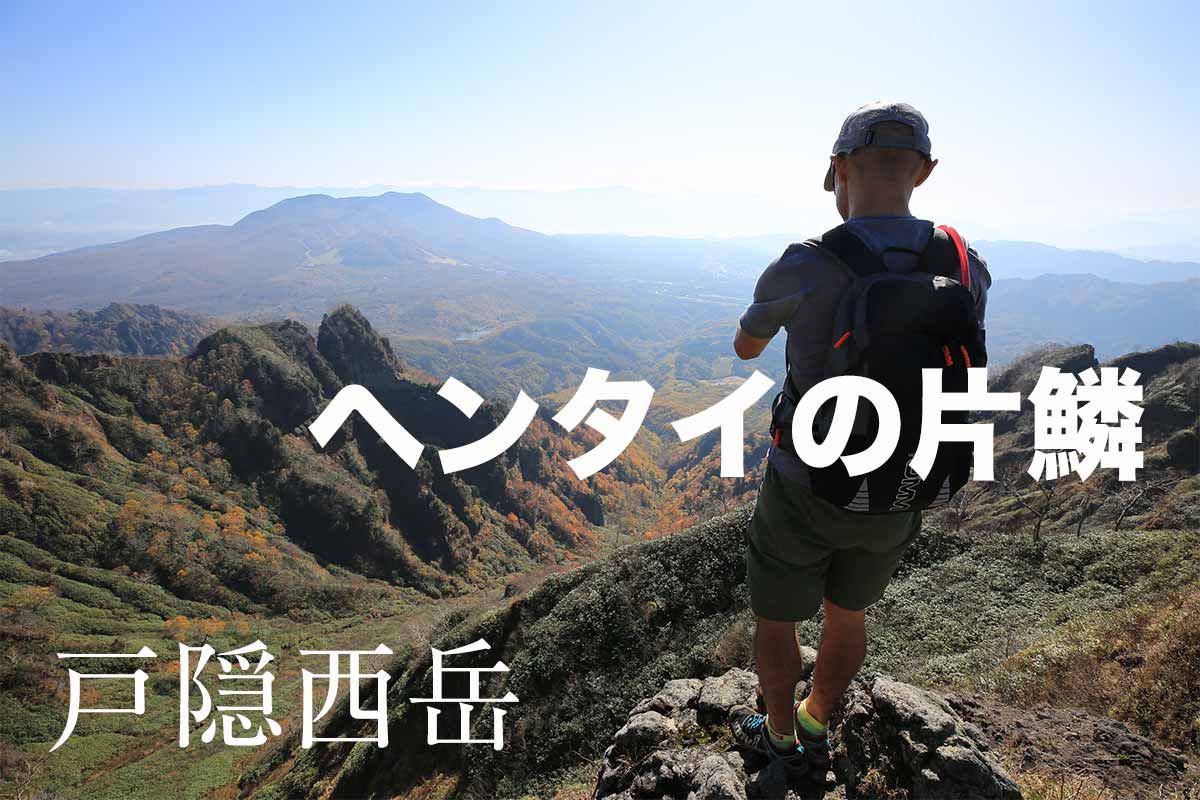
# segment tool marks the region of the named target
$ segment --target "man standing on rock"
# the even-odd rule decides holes
[[[828,502],[810,490],[809,469],[777,435],[771,449],[747,537],[747,580],[751,607],[756,615],[755,662],[767,715],[741,705],[731,711],[730,725],[738,744],[797,770],[825,772],[829,765],[828,720],[838,700],[861,668],[866,654],[865,609],[881,598],[901,558],[920,530],[921,510],[863,514]],[[833,193],[843,225],[821,238],[825,242],[844,230],[854,234],[852,245],[877,264],[871,270],[909,273],[921,266],[935,226],[910,214],[909,199],[934,168],[926,119],[905,103],[874,103],[860,107],[846,118],[833,149],[823,188]],[[835,313],[843,294],[858,272],[822,243],[811,241],[789,247],[758,279],[753,300],[740,318],[733,349],[742,360],[758,357],[781,327],[787,328],[786,352],[794,395],[781,394],[782,402],[792,402],[825,377]],[[812,618],[823,605],[824,624],[810,693],[798,702],[794,695],[804,667],[796,633],[796,622]],[[991,281],[984,261],[955,235],[967,287],[981,333],[986,293]]]

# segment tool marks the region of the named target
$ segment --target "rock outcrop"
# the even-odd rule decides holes
[[[318,332],[317,345],[321,353],[346,384],[391,384],[406,370],[399,358],[395,356],[387,339],[378,334],[358,309],[347,305],[342,305],[324,317]]]
[[[989,746],[979,728],[960,717],[945,697],[880,675],[866,685],[854,685],[846,696],[835,735],[835,769],[849,796],[905,796],[915,798],[977,798],[998,799],[1021,798],[1015,782],[987,752]]]
[[[594,794],[595,799],[634,800],[641,798],[701,800],[721,798],[857,798],[861,797],[1020,800],[1019,787],[988,752],[989,746],[981,730],[958,715],[946,697],[882,676],[852,685],[835,717],[830,737],[834,745],[832,773],[791,780],[755,754],[737,751],[726,726],[726,716],[731,705],[758,703],[756,675],[734,668],[716,678],[669,680],[658,693],[634,706],[625,725],[613,737],[602,762]]]

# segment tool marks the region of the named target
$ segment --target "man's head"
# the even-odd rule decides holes
[[[849,217],[851,207],[868,207],[872,213],[906,213],[912,190],[926,179],[938,161],[932,159],[927,121],[917,110],[908,104],[875,102],[858,108],[846,118],[834,146],[824,184],[825,190],[834,192],[838,211],[844,219]]]

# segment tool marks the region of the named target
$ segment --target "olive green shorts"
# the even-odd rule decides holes
[[[921,513],[917,511],[892,514],[863,514],[846,511],[814,495],[806,485],[783,476],[768,462],[764,473],[747,535],[746,566],[751,609],[761,618],[782,621],[801,621],[814,616],[824,598],[847,610],[863,610],[881,598],[902,556],[920,531]]]

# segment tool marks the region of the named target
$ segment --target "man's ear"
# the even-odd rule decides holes
[[[834,167],[837,181],[840,184],[845,185],[847,181],[848,158],[843,155],[831,155],[830,157]]]
[[[938,163],[938,159],[930,159],[923,164],[914,184],[914,188],[920,186],[929,176]]]

